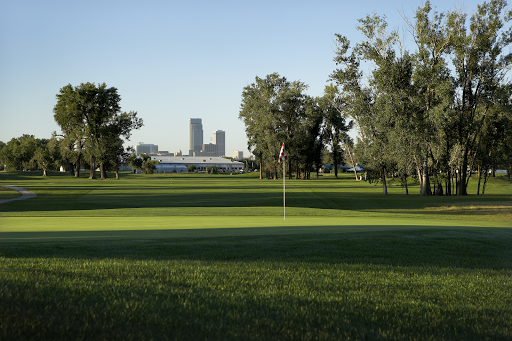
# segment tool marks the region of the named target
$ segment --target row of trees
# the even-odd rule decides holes
[[[336,88],[332,85],[327,87],[323,97],[312,97],[305,94],[307,85],[299,81],[291,82],[277,73],[273,73],[263,78],[256,77],[256,81],[243,89],[241,109],[238,117],[245,123],[249,150],[252,150],[260,165],[260,177],[264,177],[261,172],[266,171],[268,176],[277,177],[280,169],[277,167],[279,150],[281,143],[285,143],[288,160],[289,176],[296,172],[297,177],[309,178],[311,170],[318,170],[322,165],[322,151],[327,145],[331,148],[334,164],[340,163],[342,159],[341,141],[349,139],[348,132],[351,126],[337,110],[333,103],[336,95]]]
[[[408,194],[407,179],[415,176],[420,183],[420,194],[467,194],[468,182],[473,170],[478,172],[478,193],[482,176],[484,193],[487,170],[503,166],[510,170],[512,163],[512,109],[511,105],[512,85],[507,77],[512,64],[512,55],[505,52],[512,41],[512,30],[506,25],[512,17],[512,12],[507,12],[505,0],[494,0],[479,7],[471,17],[460,11],[436,13],[428,1],[418,9],[413,20],[403,18],[416,45],[415,52],[404,50],[404,39],[395,31],[389,31],[385,18],[374,15],[359,20],[358,29],[365,39],[352,47],[346,36],[336,35],[336,68],[330,77],[334,84],[327,87],[323,98],[312,98],[303,94],[306,86],[299,82],[289,82],[275,73],[244,88],[240,116],[245,123],[249,146],[267,169],[274,169],[280,144],[284,140],[290,152],[289,164],[296,169],[318,168],[317,158],[321,149],[329,149],[336,165],[342,155],[352,164],[363,163],[369,180],[381,182],[386,195],[388,179],[400,180]],[[356,144],[345,134],[352,121],[357,126],[359,135]]]
[[[142,119],[138,118],[136,112],[121,112],[120,103],[121,98],[115,87],[107,87],[105,83],[97,85],[93,83],[83,83],[75,87],[70,84],[62,88],[57,95],[57,103],[54,108],[54,119],[61,129],[60,135],[54,132],[51,139],[38,139],[31,135],[24,135],[18,138],[14,138],[6,144],[0,142],[0,159],[8,170],[43,169],[43,176],[50,170],[56,170],[62,166],[69,170],[71,176],[79,177],[81,167],[90,169],[90,179],[96,179],[96,171],[99,165],[101,179],[105,179],[107,170],[115,171],[117,179],[120,167],[134,151],[131,147],[124,148],[123,143],[129,139],[133,129],[138,129],[144,125]]]
[[[466,195],[468,182],[473,170],[484,171],[486,180],[487,170],[510,161],[510,137],[512,133],[511,83],[506,77],[511,66],[512,56],[504,52],[512,41],[512,30],[504,27],[512,16],[512,12],[505,12],[506,1],[496,0],[481,5],[468,21],[464,12],[436,13],[428,2],[416,12],[414,20],[404,19],[416,45],[416,52],[404,51],[403,42],[396,31],[388,31],[385,19],[376,15],[359,20],[358,29],[366,39],[351,48],[347,38],[337,34],[337,51],[335,60],[338,67],[331,76],[340,90],[335,102],[339,110],[346,116],[354,119],[360,131],[360,159],[373,173],[373,178],[382,182],[386,192],[386,178],[398,177],[406,187],[406,179],[414,174],[419,180],[422,195],[429,195],[433,192]],[[373,65],[366,73],[363,64]]]
[[[13,138],[6,144],[0,141],[0,163],[9,170],[21,170],[42,169],[45,177],[48,170],[54,170],[60,166],[61,155],[59,145],[59,141],[54,137],[50,139],[38,139],[31,135],[24,135],[18,138]]]

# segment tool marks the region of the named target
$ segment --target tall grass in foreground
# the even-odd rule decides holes
[[[512,231],[508,229],[467,231],[417,231],[308,235],[234,237],[161,240],[103,241],[60,243],[2,244],[0,248],[0,339],[67,340],[152,340],[167,339],[190,340],[344,340],[355,339],[389,340],[400,339],[432,340],[512,340]]]

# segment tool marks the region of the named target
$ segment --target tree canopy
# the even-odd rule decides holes
[[[57,103],[54,108],[54,119],[61,128],[62,132],[62,152],[69,165],[76,170],[75,176],[79,176],[79,169],[84,156],[89,156],[91,173],[90,178],[95,178],[96,163],[100,164],[101,178],[105,180],[105,165],[109,163],[116,164],[124,152],[121,147],[123,139],[128,140],[133,129],[138,129],[144,125],[142,119],[138,118],[136,112],[121,112],[120,103],[121,98],[115,87],[107,87],[105,83],[97,85],[93,83],[83,83],[75,87],[70,84],[62,88],[57,95]]]
[[[511,27],[506,28],[512,13],[505,10],[506,1],[495,0],[480,5],[467,24],[467,14],[460,12],[436,13],[428,1],[416,11],[415,20],[404,20],[418,48],[411,52],[404,50],[402,37],[395,31],[389,31],[385,18],[375,14],[359,20],[358,28],[365,38],[351,48],[349,40],[340,34],[336,35],[337,47],[335,61],[338,66],[330,77],[340,89],[337,100],[346,117],[353,117],[359,129],[360,157],[374,180],[381,181],[386,189],[386,179],[390,177],[402,179],[415,175],[420,183],[420,195],[426,195],[443,193],[465,195],[471,171],[486,160],[486,169],[497,167],[497,163],[491,163],[488,155],[494,155],[497,147],[505,137],[499,127],[509,126],[511,118],[511,84],[506,76],[511,66],[512,56],[504,51],[512,41]],[[360,65],[372,65],[369,72]],[[435,184],[432,191],[431,180]]]

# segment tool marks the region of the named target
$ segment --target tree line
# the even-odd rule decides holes
[[[127,161],[129,156],[134,152],[133,148],[123,146],[124,140],[129,140],[132,130],[142,128],[143,120],[137,116],[136,112],[122,112],[120,105],[121,98],[116,87],[107,87],[106,84],[83,83],[75,87],[69,84],[61,89],[57,95],[57,103],[53,109],[55,121],[61,129],[61,133],[53,132],[51,139],[39,139],[31,135],[23,135],[6,143],[0,142],[0,160],[7,170],[19,170],[42,169],[43,175],[47,175],[47,170],[56,170],[62,166],[68,170],[71,176],[79,177],[81,168],[90,169],[90,179],[96,179],[96,169],[100,168],[100,178],[105,180],[107,171],[115,171],[118,179],[121,164]]]
[[[512,39],[512,30],[509,24],[512,12],[506,10],[507,3],[503,0],[495,0],[479,5],[476,12],[469,16],[462,11],[436,12],[428,1],[416,11],[413,20],[401,15],[416,47],[414,51],[407,51],[403,37],[396,31],[389,29],[385,18],[374,14],[358,20],[357,28],[365,38],[353,46],[344,35],[336,34],[335,69],[329,78],[332,83],[326,87],[323,97],[310,97],[303,92],[308,88],[304,83],[289,81],[275,73],[263,78],[256,77],[256,81],[243,89],[239,118],[245,123],[249,148],[259,160],[261,166],[272,178],[278,174],[277,158],[282,141],[287,147],[289,176],[295,173],[307,178],[311,170],[319,170],[322,150],[328,150],[335,165],[344,161],[354,165],[363,163],[367,180],[382,183],[385,195],[389,180],[399,181],[408,194],[407,180],[415,177],[420,184],[420,195],[466,195],[469,180],[475,172],[478,179],[478,195],[484,192],[489,170],[505,167],[510,177],[512,161],[512,109],[511,104],[512,84],[508,77],[512,62],[512,54],[508,53]],[[354,124],[359,134],[354,142],[347,133]]]

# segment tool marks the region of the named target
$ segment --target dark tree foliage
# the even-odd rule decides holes
[[[120,103],[121,98],[114,87],[107,87],[105,83],[97,85],[93,83],[83,83],[75,87],[70,84],[62,88],[57,95],[57,103],[54,108],[54,118],[61,128],[63,138],[61,151],[66,162],[71,168],[76,170],[75,176],[79,176],[79,171],[84,155],[89,156],[90,178],[96,178],[95,171],[99,162],[102,180],[106,178],[105,168],[106,164],[116,164],[125,151],[118,146],[122,145],[122,139],[128,140],[133,129],[138,129],[143,126],[143,120],[135,116],[137,112],[121,112]]]
[[[428,1],[416,11],[414,20],[405,19],[406,24],[416,43],[416,51],[411,52],[403,50],[403,42],[397,32],[388,30],[385,18],[375,14],[359,20],[358,28],[365,38],[351,48],[349,41],[343,35],[336,35],[337,47],[335,60],[337,68],[330,77],[340,90],[335,102],[346,117],[354,119],[359,131],[358,159],[364,163],[370,181],[381,181],[386,194],[386,179],[398,179],[407,191],[407,180],[413,175],[420,181],[420,195],[467,194],[467,186],[472,171],[479,169],[478,174],[486,174],[500,163],[501,155],[508,155],[505,150],[498,152],[512,132],[510,128],[512,86],[507,77],[512,61],[511,55],[504,52],[512,41],[512,29],[506,25],[512,17],[512,12],[505,11],[506,1],[494,0],[477,7],[477,11],[467,19],[466,14],[461,12],[436,13]],[[366,75],[360,66],[364,63],[373,66]]]

